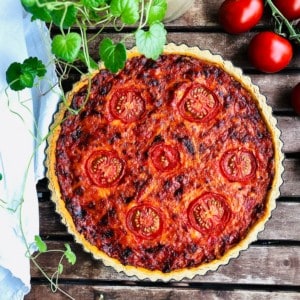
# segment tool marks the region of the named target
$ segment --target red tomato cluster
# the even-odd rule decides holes
[[[273,73],[278,72],[286,67],[290,62],[293,56],[293,47],[290,41],[282,36],[272,31],[264,31],[255,35],[250,42],[248,49],[248,57],[253,66],[259,70],[266,73]],[[219,22],[225,31],[231,34],[239,34],[248,31],[258,24],[264,12],[264,0],[224,0],[219,9]],[[300,0],[272,0],[273,3],[284,17],[290,21],[295,20],[300,18]],[[300,114],[300,82],[299,86],[294,88],[292,102],[296,112]]]

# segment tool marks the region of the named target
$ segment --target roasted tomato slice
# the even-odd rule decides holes
[[[145,239],[153,239],[160,235],[162,231],[162,219],[158,209],[152,206],[147,204],[142,204],[144,205],[139,205],[132,208],[129,211],[126,219],[128,228],[136,235]]]
[[[86,163],[86,167],[87,173],[90,178],[93,182],[95,184],[101,187],[110,187],[116,183],[120,180],[124,173],[124,167],[125,165],[123,161],[118,157],[117,153],[112,151],[100,150],[92,153],[88,159]]]
[[[217,98],[214,93],[204,86],[200,84],[196,83],[191,85],[185,92],[179,104],[179,111],[182,117],[192,122],[206,122],[212,119],[217,113],[219,105],[219,102]]]
[[[223,231],[231,215],[231,211],[227,204],[226,200],[222,195],[210,192],[203,194],[191,202],[188,208],[188,219],[192,227],[203,234],[218,234]]]
[[[115,92],[112,96],[110,103],[110,110],[113,116],[118,119],[125,123],[129,123],[134,122],[140,119],[144,116],[145,110],[145,101],[139,92],[131,88],[122,89]]]
[[[220,163],[220,167],[222,172],[225,177],[231,181],[236,181],[243,182],[247,181],[252,178],[255,174],[257,168],[256,159],[252,152],[246,149],[232,149],[225,152],[221,158]]]
[[[161,171],[167,171],[171,170],[175,168],[179,162],[180,159],[178,150],[174,147],[170,145],[168,145],[164,143],[159,143],[152,147],[149,152],[151,160],[156,169],[160,170]]]

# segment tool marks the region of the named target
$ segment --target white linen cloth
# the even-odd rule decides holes
[[[34,236],[39,234],[39,225],[38,202],[36,190],[36,184],[38,180],[44,177],[44,151],[46,144],[43,139],[46,135],[60,97],[58,88],[50,89],[57,81],[51,53],[51,42],[48,31],[44,24],[38,21],[31,22],[31,16],[24,11],[19,0],[0,0],[0,7],[0,138],[0,173],[3,177],[0,181],[0,300],[21,300],[30,290],[30,262],[26,255],[25,238],[28,245],[34,245]],[[5,73],[10,64],[14,62],[23,63],[24,59],[31,57],[38,57],[47,67],[47,73],[39,88],[27,89],[17,92],[7,89],[6,77]]]

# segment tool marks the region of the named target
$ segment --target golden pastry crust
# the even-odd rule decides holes
[[[206,262],[202,262],[200,265],[180,268],[165,272],[161,270],[151,270],[144,267],[122,264],[119,259],[110,256],[87,240],[84,234],[80,233],[66,205],[57,174],[57,145],[62,129],[61,124],[65,116],[66,110],[66,105],[62,104],[58,112],[55,116],[55,121],[51,128],[52,132],[48,141],[47,158],[46,165],[48,170],[46,175],[49,179],[49,187],[52,192],[52,198],[56,205],[57,212],[61,215],[63,223],[67,225],[69,232],[75,236],[77,242],[83,245],[85,250],[92,253],[94,257],[103,261],[105,265],[111,266],[119,272],[123,272],[129,276],[136,276],[140,279],[148,278],[153,281],[160,280],[167,281],[172,279],[179,280],[205,274],[209,270],[215,270],[221,265],[227,264],[230,259],[238,256],[241,250],[246,250],[250,243],[256,240],[259,232],[263,230],[266,222],[269,218],[276,205],[276,200],[279,195],[279,188],[282,182],[281,176],[283,171],[282,160],[283,162],[282,145],[280,138],[280,132],[277,127],[276,119],[272,115],[272,110],[266,103],[265,97],[260,94],[258,87],[251,83],[251,79],[243,74],[241,69],[234,67],[231,62],[223,60],[220,56],[211,54],[209,51],[203,51],[196,47],[192,48],[185,45],[178,46],[174,44],[168,44],[164,50],[164,55],[179,55],[191,57],[217,67],[221,69],[235,79],[251,95],[260,114],[271,136],[274,154],[274,172],[271,186],[268,190],[265,199],[264,211],[256,222],[252,224],[246,235],[235,245],[228,249],[219,257]],[[70,104],[72,100],[83,88],[87,86],[88,81],[87,76],[73,86],[74,87],[67,97],[67,103]],[[98,182],[102,187],[99,191],[101,197],[105,197],[110,193],[105,186],[106,182]],[[140,56],[136,48],[128,51],[128,59]],[[194,199],[199,191],[194,194],[190,192],[189,197]],[[98,71],[89,76],[93,78],[100,72]],[[247,158],[249,155],[245,151]],[[102,65],[100,69],[104,69]]]

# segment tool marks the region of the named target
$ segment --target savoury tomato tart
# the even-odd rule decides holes
[[[203,274],[227,262],[254,241],[275,208],[275,201],[278,196],[282,170],[282,145],[274,117],[259,90],[242,71],[220,57],[199,49],[170,44],[165,47],[164,53],[155,61],[146,58],[133,49],[128,52],[128,59],[124,68],[115,75],[102,67],[92,75],[82,78],[68,95],[67,102],[61,105],[55,117],[49,142],[47,160],[49,184],[58,211],[69,230],[83,246],[88,251],[108,265],[127,274],[154,280],[164,280],[190,278],[197,274]]]

